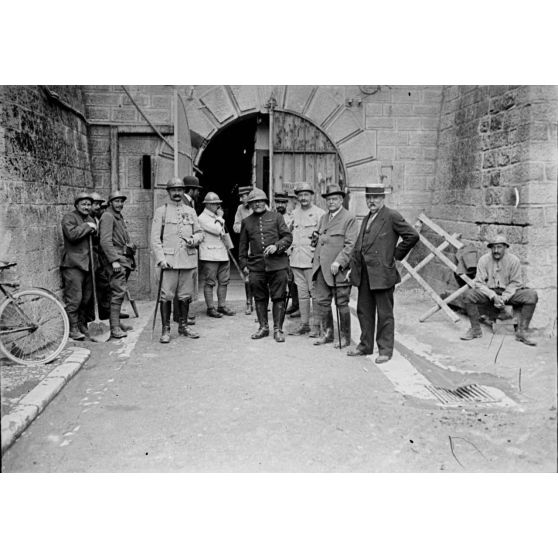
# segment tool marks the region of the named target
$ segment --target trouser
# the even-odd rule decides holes
[[[312,268],[303,268],[293,267],[292,270],[298,293],[299,306],[301,315],[301,324],[305,325],[309,324],[311,312],[310,307],[312,284]]]
[[[198,296],[198,267],[188,270],[192,272],[191,282],[192,286],[190,293],[190,297],[192,302],[197,300]],[[173,302],[173,322],[179,322],[179,301],[178,294],[175,294]]]
[[[161,286],[161,292],[160,301],[172,301],[174,298],[176,302],[181,300],[192,299],[194,291],[194,274],[197,274],[197,267],[190,269],[165,269]]]
[[[75,329],[80,321],[85,323],[87,319],[87,312],[92,293],[92,283],[90,271],[86,271],[76,268],[61,268],[61,272],[63,280],[63,284],[65,305],[71,327]]]
[[[120,311],[126,292],[126,286],[128,278],[132,269],[121,267],[115,271],[109,263],[105,268],[109,282],[111,296],[110,297],[110,315],[109,319],[111,328],[118,327],[120,323],[119,319]]]
[[[364,268],[361,275],[361,280],[358,291],[357,308],[357,315],[361,330],[360,346],[364,353],[373,353],[375,333],[379,355],[392,356],[394,345],[394,335],[395,323],[393,311],[394,303],[394,288],[382,289],[370,289],[367,272]]]
[[[227,290],[228,285],[230,281],[230,261],[200,261],[200,271],[204,286],[204,296],[207,308],[213,308],[213,289],[217,284],[217,293],[218,307],[225,306]]]
[[[535,290],[527,288],[519,288],[506,303],[506,305],[510,305],[514,307],[520,307],[526,304],[536,304],[538,301],[538,296]],[[488,296],[477,289],[470,288],[463,294],[462,299],[465,304],[475,304],[479,305],[484,304],[491,304],[492,302]],[[500,296],[505,289],[493,289]]]
[[[95,281],[98,313],[99,315],[99,319],[104,320],[109,318],[110,312],[111,291],[110,290],[109,278],[107,275],[107,269],[103,266],[99,266],[95,273]],[[91,296],[87,311],[86,320],[88,322],[95,320],[94,297]]]
[[[312,290],[317,305],[326,313],[331,306],[332,301],[335,297],[335,291],[334,287],[327,284],[320,268],[314,278]],[[344,284],[342,285],[338,285],[336,294],[337,304],[339,308],[348,306],[350,295],[351,286]]]
[[[286,268],[274,271],[250,271],[249,276],[250,285],[255,301],[268,304],[270,297],[273,302],[284,300],[286,296],[286,291],[288,280],[288,274]]]
[[[290,266],[287,270],[288,276],[288,283],[289,295],[291,299],[292,309],[299,309],[299,297],[297,285],[295,281],[294,274]]]

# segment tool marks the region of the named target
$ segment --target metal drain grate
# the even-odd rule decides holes
[[[463,386],[456,389],[450,389],[428,385],[426,386],[429,391],[434,394],[439,401],[445,404],[474,403],[487,403],[496,402],[498,401],[478,384],[470,384],[472,385]]]

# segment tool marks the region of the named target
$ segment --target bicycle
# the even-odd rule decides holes
[[[19,364],[43,364],[54,360],[64,348],[69,338],[69,320],[64,307],[55,295],[46,289],[34,287],[18,290],[19,284],[11,282],[0,282],[0,290],[5,297],[0,306],[0,351],[9,359]],[[0,262],[0,272],[17,265],[15,262],[11,263]]]

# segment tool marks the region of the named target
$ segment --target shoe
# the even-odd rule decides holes
[[[217,312],[218,312],[223,315],[230,316],[234,316],[235,314],[235,312],[225,306],[221,306],[217,308]]]
[[[346,352],[347,356],[365,356],[373,353],[367,352],[358,346],[357,347],[351,348]]]
[[[518,330],[515,335],[515,339],[518,341],[523,343],[529,346],[535,346],[538,344],[527,336],[526,332],[521,330]]]
[[[388,355],[380,355],[375,359],[375,363],[378,364],[382,364],[388,362],[392,357]]]
[[[206,312],[209,317],[216,318],[221,318],[222,316],[222,314],[217,311],[214,307],[209,307]]]
[[[190,325],[195,325],[196,321],[196,320],[195,316],[188,316],[187,319],[187,324]]]
[[[304,335],[310,332],[310,326],[307,324],[300,324],[299,327],[292,331],[288,331],[288,335],[299,336]]]
[[[133,326],[122,323],[120,323],[120,327],[123,331],[128,332],[126,331],[131,331],[133,330]]]
[[[201,336],[198,333],[189,326],[182,324],[179,323],[179,327],[178,331],[179,335],[181,335],[195,339],[197,339]]]
[[[297,318],[301,317],[301,315],[299,309],[297,309],[288,316],[291,318]]]
[[[89,332],[88,329],[87,324],[83,323],[79,323],[78,326],[78,330],[87,337],[89,336]]]
[[[69,333],[69,337],[73,340],[77,341],[81,341],[85,339],[86,338],[84,334],[76,328],[72,328]]]
[[[285,313],[286,315],[290,315],[296,312],[299,312],[299,307],[295,305],[291,305],[286,311]]]
[[[482,330],[478,329],[478,330],[471,328],[469,329],[468,329],[466,333],[460,336],[461,341],[462,340],[471,340],[473,339],[482,337]]]
[[[312,328],[309,334],[309,337],[312,338],[319,338],[320,336],[320,332],[319,327],[315,327],[313,328]]]
[[[111,333],[110,337],[113,338],[118,339],[122,338],[127,337],[127,333],[124,331],[119,327],[113,327],[115,328],[111,328]]]
[[[258,331],[251,335],[251,339],[261,339],[261,338],[269,336],[269,327],[264,326],[259,328]]]
[[[278,329],[274,331],[274,340],[279,343],[284,342],[285,342],[285,338],[284,334],[280,329],[279,331]]]
[[[119,317],[121,319],[128,319],[130,317],[129,314],[128,314],[124,312],[120,312]]]
[[[169,343],[171,338],[170,333],[170,327],[165,327],[163,326],[162,330],[162,334],[159,341],[164,344]]]
[[[334,339],[333,338],[333,330],[331,329],[327,329],[324,335],[320,337],[314,341],[313,345],[320,345],[329,343],[333,343]]]

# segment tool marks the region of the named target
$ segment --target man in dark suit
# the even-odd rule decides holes
[[[84,340],[87,329],[88,308],[92,293],[92,272],[91,268],[90,237],[96,233],[97,225],[90,214],[93,199],[91,194],[83,192],[76,196],[74,202],[74,211],[65,214],[62,219],[62,229],[64,241],[64,248],[61,265],[61,272],[63,280],[65,305],[70,325],[70,337],[74,340]]]
[[[358,287],[357,314],[361,329],[360,343],[353,349],[347,351],[347,356],[359,356],[373,353],[374,338],[375,332],[379,355],[375,361],[378,365],[391,360],[394,344],[394,330],[393,299],[394,287],[401,279],[394,260],[402,260],[419,240],[418,232],[396,211],[385,206],[385,188],[381,185],[366,186],[365,196],[367,205],[370,211],[363,221],[351,259],[351,283]],[[397,244],[400,237],[402,242]]]

